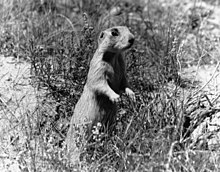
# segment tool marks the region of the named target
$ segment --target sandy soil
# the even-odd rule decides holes
[[[36,106],[37,99],[36,96],[38,94],[37,90],[30,85],[31,80],[30,79],[30,65],[26,62],[22,61],[22,62],[12,57],[8,57],[0,56],[0,73],[1,71],[0,78],[0,138],[1,142],[0,151],[0,172],[8,171],[15,172],[19,172],[20,170],[18,166],[18,162],[16,158],[19,157],[19,151],[15,151],[13,147],[9,147],[11,143],[16,142],[16,137],[22,136],[22,132],[20,132],[19,124],[21,124],[23,119],[25,118],[25,114],[33,112]]]

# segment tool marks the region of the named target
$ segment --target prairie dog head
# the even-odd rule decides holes
[[[129,48],[133,45],[134,41],[134,35],[130,32],[128,28],[124,26],[116,26],[105,30],[100,33],[98,41],[98,48],[104,51],[116,52],[120,52],[125,50]]]

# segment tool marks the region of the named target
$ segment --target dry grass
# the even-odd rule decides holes
[[[66,1],[63,5],[60,0],[41,1],[13,0],[14,1],[0,1],[1,24],[0,51],[5,56],[14,56],[16,59],[1,57],[0,68],[3,72],[0,76],[1,89],[0,94],[0,122],[1,126],[0,169],[7,171],[116,171],[196,171],[219,171],[219,123],[215,123],[220,113],[220,99],[218,83],[219,75],[218,42],[208,27],[209,18],[214,12],[195,6],[202,2],[191,3],[191,9],[176,1],[165,2],[161,1],[155,2],[149,1],[145,4],[141,1],[111,1],[105,2],[100,0],[78,1]],[[122,95],[122,100],[119,105],[116,128],[112,136],[104,137],[102,133],[96,133],[94,142],[86,146],[81,163],[72,167],[67,160],[64,140],[67,132],[74,107],[82,91],[88,69],[89,62],[96,48],[97,34],[104,27],[102,14],[116,6],[120,6],[122,12],[120,19],[129,27],[136,37],[135,46],[126,54],[127,60],[127,71],[131,85],[135,91],[137,99],[136,103],[131,102],[126,96]],[[208,80],[201,84],[196,79],[204,65],[215,65]],[[192,65],[195,73],[183,74],[190,70]],[[110,25],[119,20],[113,21],[109,19]]]

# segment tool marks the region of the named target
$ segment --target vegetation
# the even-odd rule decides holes
[[[171,1],[171,6],[162,0],[144,2],[140,0],[134,2],[130,0],[103,1],[99,0],[84,0],[80,1],[74,0],[14,0],[8,1],[2,0],[0,4],[1,19],[0,52],[6,56],[12,56],[31,64],[31,85],[41,93],[37,98],[37,103],[34,111],[27,111],[19,117],[18,122],[12,121],[8,129],[9,134],[0,137],[5,138],[10,138],[9,141],[2,140],[2,150],[17,160],[21,171],[153,171],[184,171],[220,171],[219,143],[212,147],[207,140],[218,134],[217,131],[204,131],[202,135],[194,137],[193,133],[199,126],[219,112],[219,93],[214,94],[203,90],[206,85],[201,88],[195,80],[187,80],[181,75],[182,69],[193,65],[210,64],[219,64],[218,59],[214,57],[212,52],[216,52],[216,39],[202,34],[202,24],[212,13],[196,7],[196,3],[185,13],[181,2]],[[72,167],[68,162],[65,151],[65,139],[74,107],[81,94],[86,78],[90,61],[97,46],[97,37],[100,31],[106,27],[103,22],[112,20],[111,16],[105,19],[109,12],[120,8],[121,13],[116,16],[118,20],[108,23],[108,27],[117,23],[127,25],[136,38],[134,46],[126,53],[127,72],[131,87],[135,91],[137,102],[132,102],[124,94],[118,106],[117,127],[111,136],[104,137],[102,133],[96,133],[95,142],[87,145],[82,157],[82,163]],[[17,153],[14,157],[10,153],[6,143],[11,144]],[[0,98],[1,111],[7,112]]]

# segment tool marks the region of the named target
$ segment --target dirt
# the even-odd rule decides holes
[[[17,142],[17,140],[23,135],[18,126],[21,124],[25,117],[25,114],[31,113],[35,110],[37,103],[37,97],[38,93],[36,89],[31,86],[30,81],[31,83],[30,74],[30,64],[28,63],[12,57],[8,57],[0,56],[0,69],[1,73],[0,78],[0,132],[1,139],[0,155],[0,172],[9,171],[18,172],[20,171],[18,161],[19,154],[23,150],[16,151],[14,147],[10,146]]]

